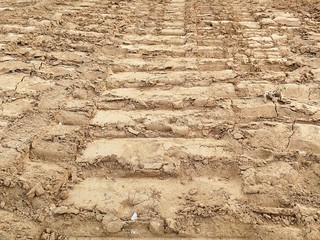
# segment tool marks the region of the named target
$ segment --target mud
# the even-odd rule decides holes
[[[97,239],[178,239],[269,239],[316,240],[320,238],[320,5],[316,0],[293,1],[247,0],[226,1],[210,0],[103,1],[95,0],[59,1],[47,0],[0,1],[0,240],[20,239],[72,240]]]

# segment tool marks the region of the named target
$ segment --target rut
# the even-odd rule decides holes
[[[24,1],[3,3],[0,30],[0,97],[0,161],[1,214],[6,222],[0,221],[0,239],[126,239],[130,238],[149,239],[294,239],[319,239],[319,213],[320,99],[319,25],[313,20],[304,18],[297,13],[273,8],[259,1],[177,0],[91,1]],[[303,31],[308,31],[308,38],[298,35]],[[281,90],[281,98],[274,93]]]

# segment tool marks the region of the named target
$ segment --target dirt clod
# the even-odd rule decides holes
[[[106,231],[106,232],[111,233],[116,233],[121,231],[124,225],[124,222],[119,219],[114,218],[110,219],[110,217],[105,216],[102,221],[103,227]]]

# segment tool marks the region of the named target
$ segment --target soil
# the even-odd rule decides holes
[[[320,2],[313,0],[294,1],[246,0],[122,0],[118,1],[106,0],[2,0],[0,6],[0,239],[88,240],[109,239],[253,239],[320,240]]]

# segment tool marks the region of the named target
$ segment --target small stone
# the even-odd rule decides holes
[[[202,133],[204,136],[208,136],[210,132],[210,129],[206,128],[204,128],[203,130],[202,128]]]
[[[189,132],[189,128],[185,126],[174,126],[176,127],[172,127],[172,132],[175,134],[182,136],[187,136]]]
[[[0,207],[2,210],[5,206],[5,202],[3,201],[2,202],[1,200]]]
[[[39,185],[35,190],[35,194],[36,196],[40,196],[44,194],[45,192],[45,191],[41,185]]]
[[[114,74],[111,68],[109,66],[107,70],[108,76],[110,76]]]
[[[49,240],[56,240],[56,233],[54,232],[53,231],[50,235]]]
[[[39,183],[35,185],[26,195],[27,197],[32,198],[35,196],[40,196],[44,194],[45,192],[45,190],[43,189],[41,184]]]
[[[301,165],[297,162],[294,162],[292,165],[293,169],[298,170],[299,170],[300,166]]]
[[[22,187],[25,191],[26,190],[30,189],[30,187],[28,183],[24,182],[23,183]]]
[[[12,180],[9,187],[12,188],[16,187],[17,185],[17,183],[13,181]]]
[[[96,214],[96,220],[98,221],[102,221],[103,219],[103,215],[101,214]]]
[[[86,99],[87,97],[87,92],[85,90],[81,89],[75,89],[73,93],[73,97],[79,99]]]
[[[138,217],[137,213],[133,213],[131,217],[131,220],[134,221],[138,219]]]
[[[135,135],[139,135],[140,133],[141,132],[137,131],[130,127],[128,127],[128,131],[133,134]]]
[[[290,224],[290,223],[287,219],[283,219],[283,221],[284,225],[289,226]]]
[[[35,191],[29,191],[26,196],[29,198],[34,198],[35,196]]]
[[[11,183],[10,179],[7,178],[3,180],[5,181],[3,182],[4,186],[9,187]]]
[[[78,209],[74,208],[70,207],[72,208],[68,208],[67,206],[60,206],[62,207],[58,207],[53,210],[53,213],[56,214],[60,215],[61,214],[79,214],[80,211]]]
[[[305,217],[304,221],[309,224],[313,224],[315,221],[313,217],[314,216],[309,216]]]
[[[182,109],[184,107],[184,103],[181,99],[180,101],[174,102],[173,103],[173,107],[176,109]]]
[[[177,230],[176,227],[176,221],[174,219],[168,218],[165,220],[166,224],[170,230],[176,231]]]
[[[151,220],[149,226],[149,228],[150,232],[156,235],[160,235],[164,234],[164,221],[160,219],[154,219],[156,220]]]
[[[263,214],[263,215],[265,218],[270,220],[272,217],[271,216],[267,214]]]
[[[48,27],[51,26],[51,22],[48,20],[43,20],[38,23],[40,26]]]
[[[59,197],[63,200],[67,199],[69,196],[68,192],[66,191],[62,191],[59,195]]]
[[[193,222],[193,224],[196,228],[197,227],[201,225],[199,222]]]
[[[201,232],[200,228],[195,228],[195,233],[198,234]]]
[[[236,133],[235,132],[234,137],[236,140],[243,139],[244,138],[242,134],[240,133]]]
[[[161,169],[162,165],[162,163],[152,162],[148,162],[143,164],[143,168],[149,170],[157,170]]]
[[[163,166],[163,171],[166,173],[174,173],[176,169],[176,165],[175,167],[174,163],[169,163]]]
[[[273,20],[279,24],[287,26],[296,27],[300,26],[300,24],[301,24],[299,19],[297,18],[281,16],[279,16],[273,19]]]
[[[41,236],[41,240],[48,240],[50,236],[48,233],[43,233]]]
[[[193,195],[197,194],[198,190],[196,188],[192,188],[194,189],[189,190],[189,194],[192,195]]]
[[[50,204],[49,208],[52,212],[56,207],[56,205],[52,203],[53,204]]]
[[[109,233],[116,233],[121,231],[124,225],[124,223],[120,220],[119,219],[117,220],[105,222],[104,219],[102,222],[105,230]]]
[[[181,230],[178,232],[178,236],[182,238],[186,238],[190,235],[189,234],[186,230]]]
[[[37,219],[39,222],[43,222],[45,219],[44,215],[40,214],[37,218]]]

